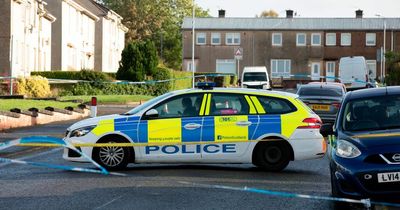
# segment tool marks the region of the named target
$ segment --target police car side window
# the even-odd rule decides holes
[[[249,113],[249,107],[243,95],[237,94],[220,94],[216,93],[218,94],[213,94],[212,97],[210,105],[210,115],[248,115]]]
[[[297,110],[295,106],[287,100],[278,98],[270,97],[265,97],[259,96],[258,98],[261,104],[266,112],[266,114],[284,114],[296,111]]]
[[[157,110],[159,115],[157,119],[170,118],[191,117],[198,116],[200,107],[201,105],[203,95],[201,94],[185,94],[173,98],[159,104],[152,108]]]

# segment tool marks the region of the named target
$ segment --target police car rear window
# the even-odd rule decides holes
[[[284,114],[297,111],[297,109],[292,103],[285,99],[283,99],[272,97],[268,97],[258,96],[258,98],[261,104],[266,112],[266,114]]]

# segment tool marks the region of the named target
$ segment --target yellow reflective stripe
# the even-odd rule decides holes
[[[250,97],[254,104],[257,110],[258,114],[265,114],[266,112],[256,96],[250,96]]]
[[[170,119],[148,120],[148,142],[151,143],[162,143],[173,144],[178,143],[182,141],[182,132],[181,119],[179,118],[174,118]]]
[[[248,104],[250,108],[250,114],[256,114],[257,113],[255,108],[254,107],[253,103],[252,102],[249,97],[250,96],[245,95],[245,98],[248,103]]]
[[[213,94],[208,94],[208,97],[205,111],[205,115],[209,115],[210,111],[211,99],[211,95]]]
[[[99,121],[98,125],[92,130],[92,134],[93,133],[98,136],[99,136],[106,133],[113,132],[114,130],[114,119],[109,119],[107,120],[103,120]]]
[[[206,106],[207,96],[209,94],[204,94],[202,101],[200,112],[200,116],[203,116],[204,115],[204,111]]]

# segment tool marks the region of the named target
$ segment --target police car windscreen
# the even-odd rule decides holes
[[[298,94],[298,95],[303,96],[324,96],[341,97],[342,95],[342,90],[338,87],[307,87],[303,86],[300,90]]]
[[[266,73],[264,72],[248,72],[250,73],[245,73],[244,75],[243,82],[247,82],[260,81],[265,81],[267,80]]]

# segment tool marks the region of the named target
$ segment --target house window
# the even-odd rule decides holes
[[[349,33],[341,33],[341,46],[351,46],[351,34]]]
[[[311,36],[311,42],[312,46],[320,46],[321,44],[321,34],[319,33],[313,33]]]
[[[306,34],[304,33],[297,33],[296,38],[296,45],[299,46],[306,46]]]
[[[196,36],[196,44],[199,45],[205,45],[206,43],[206,33],[197,33]]]
[[[336,34],[334,33],[327,33],[326,36],[326,45],[329,46],[336,46]]]
[[[366,46],[375,46],[376,44],[376,33],[366,33]]]
[[[220,45],[221,43],[221,34],[219,33],[212,33],[211,36],[211,44],[214,45]]]
[[[291,68],[291,60],[287,59],[272,59],[271,62],[271,66],[272,78],[280,78],[278,77],[290,78]]]
[[[227,33],[226,36],[226,45],[240,45],[240,33]]]
[[[273,33],[272,36],[272,45],[275,46],[282,46],[282,33]]]

